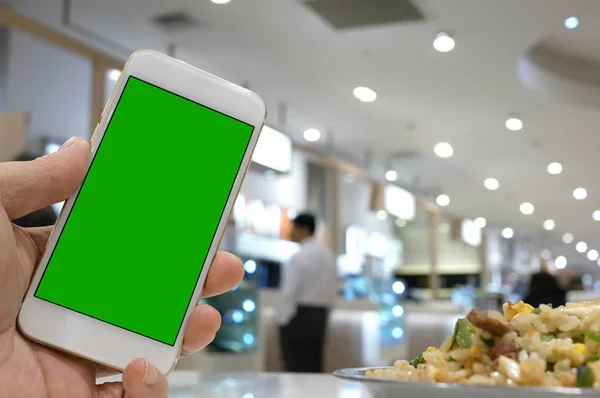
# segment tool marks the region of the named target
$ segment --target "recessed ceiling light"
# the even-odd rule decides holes
[[[520,131],[523,127],[523,123],[521,119],[514,117],[510,117],[512,118],[507,119],[505,123],[506,128],[511,131]]]
[[[554,229],[556,224],[555,225],[555,221],[551,219],[550,219],[543,221],[543,228],[546,230],[550,231]]]
[[[573,192],[573,197],[577,200],[582,200],[586,198],[587,196],[587,190],[584,188],[576,188]]]
[[[407,224],[407,223],[404,219],[398,218],[397,218],[395,222],[395,223],[397,227],[402,228],[406,226]]]
[[[567,261],[565,257],[563,256],[558,256],[555,260],[554,264],[557,269],[564,269],[567,265]]]
[[[542,259],[546,260],[550,260],[551,256],[551,254],[550,250],[546,249],[545,249],[541,251],[540,256]]]
[[[534,208],[533,204],[529,203],[530,202],[525,202],[520,205],[520,210],[522,214],[526,215],[530,215],[534,213]]]
[[[586,243],[582,241],[581,241],[577,243],[575,247],[577,252],[582,253],[584,253],[587,249],[588,247]]]
[[[565,244],[570,244],[574,241],[574,237],[573,234],[569,233],[565,233],[562,237],[562,239]]]
[[[514,232],[512,228],[506,227],[508,228],[504,228],[501,232],[502,236],[506,239],[510,239],[514,236]]]
[[[600,210],[597,210],[593,212],[592,216],[593,220],[598,221],[600,221]]]
[[[356,98],[362,102],[366,102],[366,103],[375,101],[377,99],[377,95],[375,91],[367,87],[359,87],[361,86],[357,87],[353,90],[353,94]]]
[[[376,212],[376,218],[382,221],[385,221],[388,217],[388,213],[384,210],[380,210]]]
[[[386,180],[392,182],[397,180],[398,176],[396,171],[392,170],[388,170],[385,174],[385,176]]]
[[[551,162],[547,167],[547,171],[551,174],[553,175],[557,175],[561,173],[563,169],[562,165],[560,163],[556,162]]]
[[[571,17],[566,18],[564,22],[564,25],[566,29],[574,29],[578,27],[579,25],[579,21],[578,17],[574,16],[569,16]]]
[[[314,128],[310,128],[306,130],[305,130],[303,134],[303,136],[306,141],[313,142],[317,141],[321,138],[321,134],[319,130]]]
[[[477,217],[474,221],[474,223],[478,228],[483,229],[487,224],[487,222],[485,218],[481,217]]]
[[[433,42],[433,48],[439,52],[448,52],[453,50],[455,46],[455,42],[453,38],[449,34],[445,32],[439,32],[436,36]]]
[[[116,82],[119,78],[122,72],[116,69],[112,69],[108,72],[108,76],[111,81]]]
[[[499,183],[497,179],[493,178],[487,178],[484,182],[484,186],[489,190],[497,190],[499,187]]]
[[[444,207],[449,205],[450,201],[450,199],[448,195],[442,194],[443,195],[439,195],[436,199],[436,203],[440,206]]]
[[[587,257],[590,261],[594,261],[598,260],[599,256],[599,254],[597,250],[591,249],[593,250],[588,251],[587,256]]]
[[[452,156],[453,154],[453,149],[451,145],[445,142],[437,143],[434,147],[434,153],[438,156],[444,158],[448,158]]]

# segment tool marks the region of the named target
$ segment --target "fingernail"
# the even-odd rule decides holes
[[[158,380],[158,374],[157,369],[146,360],[145,359],[146,368],[145,373],[143,379],[144,384],[148,385],[146,386],[151,386],[155,384]]]
[[[187,350],[188,349],[183,348],[180,353],[180,356],[188,356],[192,354],[193,353]]]
[[[78,137],[73,137],[68,140],[61,146],[59,150],[65,149],[71,146],[77,141]]]

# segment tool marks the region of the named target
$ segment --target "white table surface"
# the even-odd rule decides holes
[[[271,373],[240,372],[230,373],[220,373],[184,371],[175,371],[169,378],[171,388],[170,397],[175,398],[274,398],[370,398],[369,394],[360,384],[337,379],[330,375]]]

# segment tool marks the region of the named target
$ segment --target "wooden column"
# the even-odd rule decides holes
[[[488,236],[487,229],[483,228],[481,232],[482,233],[481,246],[479,251],[480,253],[480,264],[481,268],[480,277],[480,283],[481,287],[484,287],[491,283],[491,272],[490,265],[488,262]]]
[[[90,127],[88,139],[92,136],[97,125],[100,121],[105,104],[106,78],[106,67],[95,60],[92,65],[92,82],[91,87],[90,110]]]
[[[333,250],[336,255],[343,252],[340,235],[343,227],[340,223],[340,204],[342,200],[340,196],[340,172],[336,169],[330,169],[331,197],[329,200],[331,212],[331,224],[332,230],[331,234]]]
[[[438,297],[438,291],[440,287],[440,282],[438,272],[439,244],[439,232],[438,234],[440,216],[439,209],[435,208],[436,209],[428,209],[429,219],[429,260],[431,271],[429,277],[429,283],[433,298]]]

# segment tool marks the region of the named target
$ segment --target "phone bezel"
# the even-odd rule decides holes
[[[18,319],[18,327],[26,337],[40,343],[90,360],[105,366],[122,371],[131,360],[141,357],[146,358],[165,374],[174,368],[181,349],[185,327],[192,312],[198,301],[212,261],[217,251],[238,193],[251,162],[252,155],[266,117],[265,103],[255,93],[160,53],[148,50],[133,53],[126,64],[103,113],[91,142],[90,165],[99,146],[129,76],[133,76],[254,126],[252,135],[212,243],[174,346],[165,344],[36,298],[34,294],[77,196],[79,189],[66,201],[49,240],[46,250],[33,277],[21,308]],[[168,136],[155,139],[176,139],[178,137]]]

